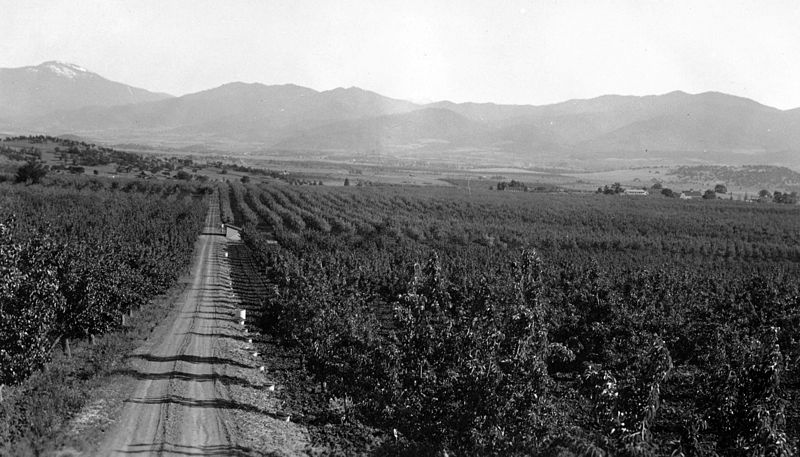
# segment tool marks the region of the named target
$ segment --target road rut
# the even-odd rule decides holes
[[[303,455],[308,443],[303,427],[281,421],[269,392],[264,391],[263,375],[258,372],[258,361],[252,358],[252,348],[237,317],[240,301],[232,289],[228,253],[229,243],[237,243],[236,239],[204,234],[199,237],[188,286],[175,304],[177,311],[173,322],[164,322],[154,334],[153,340],[130,356],[131,373],[136,380],[135,387],[126,401],[117,422],[104,437],[96,452],[98,456],[117,455],[164,456],[175,455]],[[218,206],[212,202],[206,222],[206,233],[219,226]],[[262,434],[273,435],[268,440],[250,435],[256,423]],[[245,438],[237,436],[239,429],[247,430]]]
[[[224,247],[225,237],[202,235],[200,241],[200,261],[193,270],[193,281],[179,300],[180,313],[162,339],[146,353],[133,354],[138,382],[135,390],[127,401],[119,422],[106,438],[97,455],[123,455],[133,453],[140,455],[199,454],[235,455],[239,453],[232,439],[228,409],[233,406],[226,387],[222,382],[230,370],[229,361],[219,354],[213,336],[224,320],[230,320],[232,316],[218,312],[214,303],[223,288],[219,283],[218,262],[213,257]]]

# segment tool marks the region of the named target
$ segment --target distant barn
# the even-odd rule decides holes
[[[623,191],[624,195],[627,195],[645,196],[649,195],[648,191],[641,189],[627,189]]]

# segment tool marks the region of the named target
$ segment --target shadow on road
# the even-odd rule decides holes
[[[210,333],[196,332],[186,332],[182,335],[191,335],[199,337],[214,338],[229,338],[235,340],[243,342],[253,338],[248,335],[239,335],[226,333],[222,333],[214,331]],[[217,327],[216,330],[220,330],[222,328]]]
[[[146,373],[134,370],[125,369],[127,370],[118,370],[113,373],[118,374],[131,376],[139,380],[169,380],[173,379],[185,381],[208,382],[220,382],[226,385],[237,385],[257,389],[262,389],[262,386],[253,384],[242,378],[214,373],[206,374],[197,374],[178,371],[173,371],[154,373]]]
[[[149,354],[145,354],[143,355],[134,355],[130,357],[138,358],[152,362],[174,362],[178,361],[182,362],[198,364],[226,364],[244,368],[254,368],[250,365],[246,364],[229,359],[227,359],[216,357],[204,357],[187,355],[157,356]]]
[[[196,399],[174,395],[148,398],[134,398],[126,400],[125,403],[130,403],[150,405],[173,404],[191,408],[201,408],[224,409],[237,410],[255,413],[267,416],[276,419],[281,419],[278,415],[262,410],[254,406],[226,399]]]
[[[231,313],[227,313],[203,311],[198,311],[196,312],[191,312],[183,313],[184,315],[191,316],[191,318],[213,319],[215,320],[236,322],[239,320],[237,317],[233,317]]]
[[[167,442],[161,443],[132,443],[127,450],[116,450],[116,452],[123,454],[152,454],[156,455],[169,454],[188,456],[231,456],[235,457],[248,456],[268,457],[277,456],[278,454],[271,453],[267,454],[254,449],[240,446],[222,444],[193,446],[188,445],[174,444]]]

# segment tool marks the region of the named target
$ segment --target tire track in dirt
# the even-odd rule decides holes
[[[249,301],[258,290],[233,290],[228,252],[229,244],[239,245],[238,240],[212,235],[201,235],[197,243],[190,284],[174,305],[179,309],[173,321],[163,323],[154,334],[154,340],[134,352],[130,359],[131,374],[137,381],[116,425],[106,434],[95,455],[211,455],[230,456],[253,455],[307,455],[310,449],[307,433],[302,426],[284,420],[280,414],[280,401],[276,399],[266,376],[258,370],[259,361],[253,358],[250,337],[236,320],[243,301]],[[219,227],[219,206],[212,201],[206,223],[207,229]]]

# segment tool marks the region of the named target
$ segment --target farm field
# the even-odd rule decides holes
[[[235,290],[231,277],[230,250],[238,241],[220,232],[219,203],[212,197],[202,234],[198,240],[190,274],[191,282],[175,302],[176,314],[150,341],[132,354],[128,374],[136,379],[119,419],[97,447],[94,454],[100,456],[136,453],[149,455],[195,453],[210,455],[256,455],[307,449],[308,445],[302,425],[276,420],[281,412],[280,403],[270,393],[267,376],[258,370],[259,361],[250,356],[257,348],[250,342],[256,334],[247,334],[236,319],[241,308],[240,298],[245,292],[240,288]],[[244,432],[240,431],[244,423],[252,426]]]
[[[792,455],[800,436],[798,362],[800,355],[800,232],[797,206],[757,205],[723,201],[697,202],[590,195],[531,194],[406,187],[337,188],[243,185],[230,184],[228,202],[223,201],[222,217],[244,226],[243,238],[260,263],[269,286],[260,311],[263,331],[302,353],[306,368],[326,388],[338,421],[397,431],[392,453],[435,454],[444,450],[460,455]]]
[[[49,186],[29,186],[0,184],[0,231],[3,253],[3,273],[2,344],[0,382],[7,384],[21,380],[47,360],[51,345],[63,339],[84,338],[100,335],[119,324],[123,315],[155,295],[164,291],[176,280],[178,272],[190,259],[195,240],[203,223],[206,189],[192,185],[74,179],[50,182]]]
[[[469,2],[266,1],[1,1],[0,57],[0,457],[340,457],[800,457],[800,93],[792,64],[800,39],[800,3],[742,1],[728,9],[720,1],[506,2]]]
[[[188,265],[207,207],[204,188],[184,183],[152,183],[67,177],[32,186],[0,183],[0,382],[5,385],[0,410],[0,455],[24,455],[41,451],[40,440],[46,430],[55,429],[64,417],[76,412],[87,399],[70,390],[70,385],[90,378],[109,367],[100,366],[109,355],[97,351],[72,380],[47,381],[50,361],[54,353],[69,354],[83,342],[99,340],[103,335],[125,327],[127,318],[150,305],[150,301],[174,285],[181,271]],[[31,375],[36,375],[33,383],[25,384]]]
[[[176,285],[179,272],[193,266],[185,289],[172,302],[174,317],[163,322],[116,372],[132,383],[117,422],[94,446],[98,455],[120,449],[148,454],[162,452],[228,452],[242,456],[270,452],[334,455],[735,455],[793,455],[800,437],[800,230],[799,206],[561,193],[497,192],[482,186],[402,186],[396,185],[340,186],[297,185],[251,172],[251,181],[148,180],[57,174],[31,185],[0,183],[3,262],[1,383],[8,385],[0,413],[0,455],[23,455],[49,449],[46,429],[26,413],[42,403],[24,389],[40,389],[54,353],[62,361],[69,341],[76,345],[131,326],[126,318],[147,309],[152,298]],[[65,421],[84,410],[88,398],[65,392],[50,404]],[[203,437],[168,422],[151,429],[149,418],[165,414],[207,424]],[[237,307],[246,308],[258,358],[251,361],[234,317]],[[220,237],[219,220],[242,228],[241,241]],[[263,390],[264,379],[282,387],[277,393]],[[102,345],[87,352],[103,361]],[[269,376],[256,372],[260,362]]]

